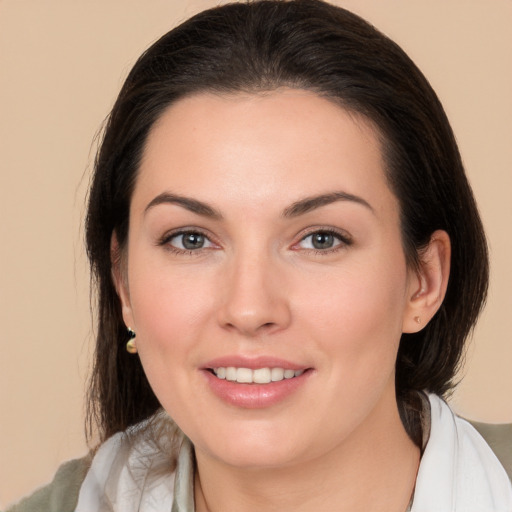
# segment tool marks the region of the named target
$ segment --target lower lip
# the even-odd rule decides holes
[[[266,384],[248,384],[235,382],[217,378],[214,374],[207,370],[203,370],[209,386],[213,393],[225,402],[234,406],[249,409],[259,409],[269,407],[278,404],[296,392],[307,380],[311,371],[306,371],[300,376]]]

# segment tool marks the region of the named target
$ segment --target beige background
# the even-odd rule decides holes
[[[91,142],[133,61],[149,43],[190,14],[217,3],[210,0],[87,0],[0,0],[0,469],[0,507],[49,479],[61,461],[86,453],[83,432],[83,396],[91,349],[87,267],[83,253],[81,228],[84,199],[93,152]],[[469,353],[465,376],[452,401],[458,411],[475,419],[499,422],[512,421],[512,273],[510,259],[512,252],[512,139],[512,40],[510,29],[512,6],[511,0],[342,0],[338,3],[362,15],[401,44],[430,79],[451,118],[488,233],[492,256],[492,281],[488,307],[476,331]]]

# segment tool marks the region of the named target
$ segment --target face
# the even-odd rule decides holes
[[[400,235],[398,202],[387,185],[377,136],[368,122],[307,91],[284,90],[268,94],[220,96],[203,94],[180,100],[166,111],[149,135],[132,199],[127,253],[120,288],[125,322],[137,332],[137,348],[148,379],[162,405],[194,443],[197,453],[231,465],[247,467],[282,466],[324,455],[349,442],[369,435],[396,414],[394,368],[400,335],[410,314],[408,303],[418,283],[406,265]]]

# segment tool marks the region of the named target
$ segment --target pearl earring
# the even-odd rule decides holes
[[[135,341],[136,334],[129,326],[128,329],[128,333],[130,338],[126,344],[126,348],[127,352],[131,354],[135,354],[137,353],[137,349]]]

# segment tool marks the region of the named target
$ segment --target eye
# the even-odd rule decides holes
[[[165,243],[170,245],[177,250],[190,251],[213,247],[213,243],[202,233],[195,231],[186,231],[177,233],[171,235],[166,238]]]
[[[320,251],[328,251],[336,248],[341,245],[350,245],[350,241],[347,237],[335,232],[327,230],[319,230],[308,234],[308,235],[301,239],[301,240],[297,246],[302,249]]]

